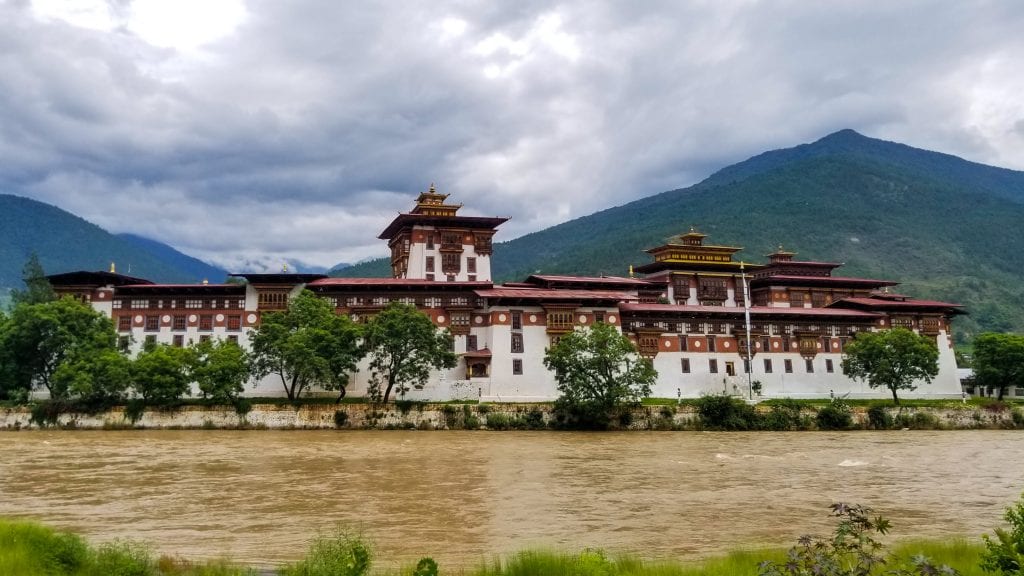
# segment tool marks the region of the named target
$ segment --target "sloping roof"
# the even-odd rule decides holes
[[[302,284],[311,282],[315,280],[328,277],[324,274],[283,273],[233,273],[228,276],[245,278],[249,282],[253,284]]]
[[[882,316],[877,313],[859,310],[830,308],[795,308],[758,306],[750,308],[752,316],[795,316],[830,317],[855,317],[868,319]],[[649,312],[682,313],[717,314],[724,315],[744,315],[744,307],[706,306],[693,306],[689,305],[622,303],[619,307],[622,312]]]
[[[308,287],[312,288],[329,287],[385,287],[389,288],[412,287],[429,287],[443,289],[450,289],[454,288],[471,289],[490,288],[494,283],[485,281],[463,282],[455,282],[418,279],[388,278],[325,278],[309,282]]]
[[[244,295],[246,291],[245,284],[142,284],[138,285],[125,285],[117,287],[117,293],[125,295],[139,294],[178,293]]]
[[[751,286],[804,284],[809,285],[846,285],[860,287],[872,287],[893,286],[900,283],[894,281],[862,278],[827,276],[772,275],[750,279]]]
[[[498,288],[474,291],[477,296],[485,298],[506,298],[540,300],[548,299],[553,300],[606,300],[621,301],[636,300],[635,296],[623,292],[603,290],[544,289],[518,288]]]
[[[115,286],[147,284],[153,284],[150,280],[104,271],[74,271],[65,273],[56,274],[45,276],[51,285],[56,287],[65,286],[104,286],[111,285]]]
[[[453,216],[446,216],[422,214],[400,213],[381,233],[377,238],[389,240],[402,229],[417,224],[425,224],[430,226],[477,229],[493,229],[510,219],[506,217]]]
[[[937,308],[946,309],[953,311],[963,307],[961,304],[951,303],[939,301],[910,299],[904,300],[870,297],[872,298],[846,298],[833,303],[831,307],[838,307],[844,304],[862,308],[886,310],[911,309],[933,309]]]
[[[487,348],[484,348],[479,350],[473,351],[467,351],[461,355],[468,358],[490,358],[492,355],[491,351]]]
[[[630,285],[645,285],[649,283],[643,279],[613,276],[600,276],[596,277],[582,276],[554,275],[535,274],[529,276],[528,280],[533,279],[537,279],[544,282],[553,283],[600,283]]]

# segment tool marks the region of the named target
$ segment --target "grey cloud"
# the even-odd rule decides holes
[[[500,237],[505,239],[654,193],[691,184],[718,168],[771,148],[794,145],[843,128],[1024,169],[1006,127],[1024,117],[1024,109],[998,95],[1014,89],[1013,63],[1024,61],[1024,9],[1011,4],[964,7],[923,2],[731,3],[522,2],[498,3],[445,2],[397,7],[389,3],[306,2],[248,2],[248,16],[231,35],[213,42],[197,58],[150,46],[124,29],[105,32],[34,19],[27,3],[0,5],[0,184],[4,191],[48,200],[114,231],[139,232],[227,266],[290,259],[328,265],[385,253],[376,235],[398,210],[408,210],[415,193],[435,182],[472,213],[511,216]],[[445,30],[446,17],[466,22],[462,35]],[[127,15],[129,1],[116,1],[117,14]]]

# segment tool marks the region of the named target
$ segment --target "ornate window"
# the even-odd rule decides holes
[[[131,316],[122,316],[118,318],[118,330],[123,332],[131,330]]]
[[[524,353],[523,335],[520,333],[515,333],[515,332],[511,334],[511,353]]]
[[[547,312],[547,329],[550,331],[570,331],[574,326],[573,322],[574,312],[571,310],[553,310]]]
[[[638,345],[639,353],[644,356],[651,357],[655,356],[659,350],[659,344],[660,340],[658,334],[642,334],[638,336]]]
[[[199,330],[204,331],[213,331],[213,315],[201,315],[199,323]]]
[[[173,320],[172,329],[176,331],[184,331],[187,325],[186,322],[186,315],[174,315]]]
[[[151,315],[145,317],[145,331],[159,331],[159,315]]]

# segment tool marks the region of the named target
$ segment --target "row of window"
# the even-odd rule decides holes
[[[147,315],[145,319],[144,329],[148,332],[155,332],[160,330],[160,315]],[[241,315],[230,315],[226,317],[226,328],[230,331],[240,331],[242,323]],[[212,331],[214,327],[214,315],[199,315],[199,330],[204,331]],[[172,330],[177,331],[183,331],[187,329],[187,317],[184,315],[174,315],[172,318]],[[118,318],[118,331],[125,332],[132,330],[132,316],[122,316]]]
[[[112,305],[113,309],[131,309],[135,310],[148,309],[235,309],[241,310],[245,308],[245,297],[231,297],[229,298],[170,298],[164,299],[142,298],[135,298],[131,299],[121,298],[113,300]]]
[[[123,352],[129,351],[131,341],[129,336],[120,336],[118,340],[118,347]],[[184,347],[185,343],[183,335],[174,335],[172,339],[172,346],[177,347]],[[155,335],[147,335],[145,338],[145,344],[156,344],[157,340]],[[239,340],[237,335],[229,335],[226,339],[237,344]],[[198,338],[200,342],[205,342],[211,339],[211,335],[202,335]]]
[[[763,358],[763,365],[764,373],[769,374],[773,373],[774,367],[773,359],[767,358]],[[735,363],[730,361],[725,361],[725,373],[729,376],[736,376],[736,371]],[[681,358],[681,369],[684,374],[691,373],[691,360],[688,358]],[[708,359],[709,372],[713,374],[719,373],[719,363],[717,359]],[[793,362],[791,359],[783,359],[783,368],[785,373],[794,373]],[[814,373],[814,360],[809,358],[805,360],[805,369],[806,373]],[[825,359],[825,369],[827,373],[834,373],[834,363],[832,359]],[[743,368],[745,374],[750,368],[747,360],[743,360]]]
[[[446,273],[458,273],[461,269],[460,260],[462,255],[445,253],[441,255],[442,261],[442,271]],[[477,274],[477,261],[476,257],[467,257],[466,265],[468,274]],[[427,256],[425,262],[426,272],[431,273],[435,272],[435,256]]]
[[[627,331],[647,328],[684,335],[690,334],[719,335],[731,335],[746,334],[744,324],[737,322],[707,321],[678,322],[643,320],[634,320],[626,325]],[[828,323],[830,324],[813,323],[789,324],[783,325],[754,322],[751,326],[751,333],[757,337],[774,336],[791,336],[801,333],[814,333],[832,337],[851,336],[860,331],[868,329],[868,325],[859,326],[855,325]]]

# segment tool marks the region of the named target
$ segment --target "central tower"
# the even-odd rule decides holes
[[[509,219],[500,217],[457,216],[461,204],[446,204],[448,194],[439,194],[432,183],[428,191],[420,193],[412,212],[399,214],[378,237],[388,241],[391,252],[392,276],[396,278],[436,281],[468,281],[491,282],[490,257],[492,253],[492,239],[497,227]]]

